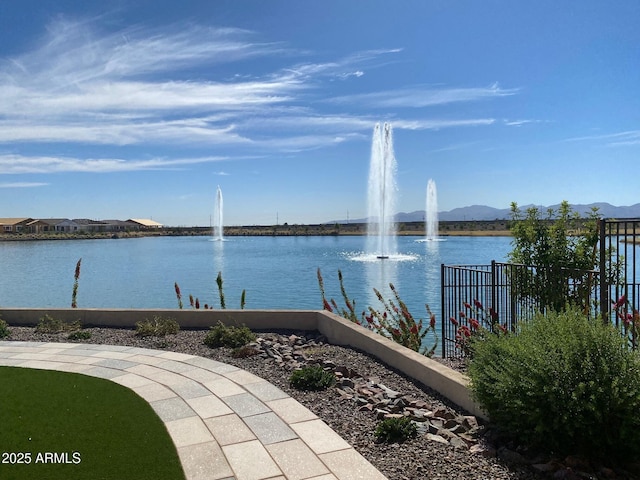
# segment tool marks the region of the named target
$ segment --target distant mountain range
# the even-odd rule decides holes
[[[511,219],[510,208],[500,209],[482,205],[473,205],[465,207],[458,208],[448,211],[438,212],[438,221],[487,221],[507,219]],[[587,214],[591,211],[593,207],[597,207],[600,215],[605,218],[640,218],[640,203],[629,206],[614,206],[608,203],[599,202],[588,204],[571,204],[573,209],[583,215]],[[424,209],[412,212],[401,212],[395,215],[395,222],[413,222],[424,221],[426,213]],[[559,204],[548,206],[537,206],[542,213],[546,212],[548,208],[558,210]],[[349,223],[367,223],[367,218],[360,219],[350,219]],[[523,213],[529,208],[535,205],[518,206]],[[347,223],[345,219],[327,223]]]

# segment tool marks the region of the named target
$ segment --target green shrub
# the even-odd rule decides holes
[[[256,336],[247,326],[237,327],[224,325],[221,321],[218,324],[212,327],[205,338],[204,343],[211,348],[227,347],[228,348],[239,348],[255,340]]]
[[[155,317],[150,320],[146,318],[142,321],[136,323],[136,335],[143,337],[147,337],[151,336],[158,337],[163,337],[171,334],[175,334],[179,331],[180,327],[177,321],[170,317],[153,316]]]
[[[85,330],[76,330],[78,331],[71,332],[67,337],[67,339],[72,340],[83,340],[90,339],[92,335],[91,331]]]
[[[535,316],[530,322],[523,324],[518,335],[490,336],[474,345],[475,351],[469,367],[472,391],[495,425],[535,448],[545,449],[560,455],[577,454],[600,459],[621,459],[638,458],[640,448],[640,355],[629,348],[624,338],[614,327],[599,320],[590,320],[577,310],[569,310],[561,313]]]
[[[331,386],[335,383],[335,375],[331,372],[326,371],[319,365],[309,365],[293,372],[290,378],[290,382],[291,386],[299,390],[316,391],[323,390]]]
[[[409,438],[413,438],[417,436],[417,426],[407,417],[393,417],[382,420],[377,426],[374,433],[377,441],[387,443],[402,442]]]
[[[66,322],[58,318],[55,318],[46,313],[44,316],[40,318],[35,330],[39,333],[46,333],[50,334],[77,330],[81,328],[81,324],[79,320],[72,322]]]
[[[9,336],[10,335],[10,331],[8,327],[8,324],[1,317],[0,320],[0,338],[5,338]]]

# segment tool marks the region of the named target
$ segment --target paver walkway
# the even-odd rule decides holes
[[[75,372],[111,380],[129,388],[148,401],[165,425],[176,446],[187,480],[264,480],[268,479],[325,480],[382,480],[386,478],[326,424],[305,407],[269,382],[237,367],[194,355],[132,347],[80,344],[0,341],[0,365]]]

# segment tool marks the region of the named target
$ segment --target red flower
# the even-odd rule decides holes
[[[333,311],[329,303],[326,299],[323,299],[323,301],[324,309],[330,312],[332,312]]]
[[[494,307],[490,307],[489,309],[489,313],[491,318],[494,322],[498,320],[498,313],[492,308]]]
[[[435,328],[436,322],[436,318],[435,314],[431,314],[430,319],[430,326],[431,328]]]
[[[479,300],[475,299],[474,300],[474,304],[478,309],[483,310],[483,306],[481,302]]]
[[[619,298],[614,304],[614,309],[616,309],[625,305],[626,303],[626,295],[623,295],[619,297]]]
[[[413,325],[410,329],[410,332],[415,335],[419,334],[418,333],[418,329],[417,325]]]
[[[472,330],[478,330],[480,326],[479,322],[475,319],[470,317],[469,322]]]
[[[472,309],[471,305],[467,302],[464,302],[464,307],[470,310]]]
[[[198,298],[196,298],[195,301],[195,308],[198,309],[200,308],[200,303]]]
[[[466,316],[464,312],[462,311],[460,311],[459,314],[460,318],[466,318]]]
[[[457,320],[453,317],[450,317],[449,319],[451,323],[455,326],[458,326],[459,324]]]

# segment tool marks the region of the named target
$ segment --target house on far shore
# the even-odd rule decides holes
[[[27,230],[31,233],[67,232],[77,232],[79,228],[78,224],[72,220],[63,218],[52,219],[35,219],[28,223],[27,224]]]
[[[146,230],[159,229],[163,227],[162,224],[149,219],[130,219],[126,222],[131,222],[135,224],[139,230]]]
[[[119,220],[103,220],[101,221],[105,226],[106,230],[112,232],[120,232],[134,230],[139,230],[139,225],[129,220],[125,221]]]
[[[0,233],[18,233],[27,231],[26,225],[34,220],[33,218],[26,218],[0,218]]]
[[[78,231],[89,232],[102,232],[107,231],[107,226],[104,222],[95,220],[87,219],[72,219],[78,226]]]

